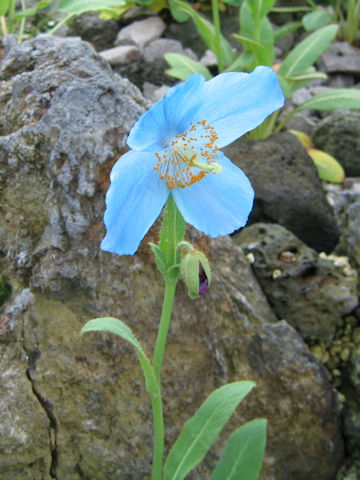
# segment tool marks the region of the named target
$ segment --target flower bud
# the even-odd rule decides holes
[[[207,258],[204,253],[198,250],[192,249],[183,254],[180,264],[180,268],[181,276],[188,289],[188,292],[191,299],[195,299],[200,295],[204,295],[206,294],[211,281],[211,269]]]

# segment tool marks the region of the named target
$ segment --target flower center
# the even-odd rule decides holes
[[[158,161],[154,169],[159,172],[159,176],[165,183],[170,190],[176,188],[185,188],[201,180],[208,173],[216,174],[220,172],[222,167],[214,161],[217,157],[218,146],[214,145],[218,137],[213,127],[206,124],[206,119],[195,123],[191,122],[190,127],[185,133],[176,135],[169,141],[164,142],[165,149],[161,153],[155,153]]]

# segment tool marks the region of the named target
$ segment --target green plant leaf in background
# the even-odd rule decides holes
[[[323,151],[311,148],[307,150],[309,155],[312,159],[317,169],[319,178],[325,181],[333,183],[342,183],[345,178],[345,173],[343,168],[335,158],[327,153]]]
[[[266,435],[267,419],[255,419],[234,431],[230,436],[223,454],[219,462],[210,479],[211,480],[257,480],[261,469],[266,443]]]
[[[189,14],[188,14],[182,10],[180,6],[174,1],[173,0],[169,0],[168,3],[171,15],[177,22],[182,23],[186,21],[190,18]]]
[[[209,21],[205,18],[198,14],[197,11],[188,4],[179,0],[172,0],[177,4],[181,10],[190,16],[193,21],[198,32],[207,47],[216,53],[217,49],[215,43],[215,38],[216,38],[214,25]],[[224,64],[228,65],[233,62],[236,56],[231,46],[224,36],[221,35],[220,43],[221,55]]]
[[[306,149],[308,154],[312,159],[317,169],[319,178],[326,181],[333,183],[342,183],[345,178],[345,173],[343,168],[337,160],[333,157],[327,153],[317,149],[313,149],[313,143],[311,137],[307,134],[303,132],[296,130],[289,130],[289,132],[296,136],[299,141]]]
[[[253,3],[248,1],[243,3],[240,9],[239,15],[240,31],[240,35],[235,34],[232,36],[243,44],[245,52],[251,51],[253,55],[253,62],[247,66],[247,70],[251,70],[260,64],[270,66],[273,64],[274,58],[274,37],[272,27],[266,15],[259,15],[255,12],[261,12],[261,9],[266,10],[265,6],[257,0],[256,5],[249,6]]]
[[[234,60],[225,70],[226,71],[242,71],[247,70],[248,66],[254,63],[254,55],[252,51],[248,50],[249,51],[245,51]]]
[[[7,12],[9,8],[10,4],[10,0],[0,0],[0,16],[4,16]]]
[[[323,9],[319,9],[305,15],[302,19],[302,23],[306,31],[311,31],[316,30],[329,24],[334,18],[334,13]]]
[[[118,319],[111,317],[103,317],[101,318],[97,318],[89,321],[82,327],[81,334],[88,332],[92,332],[96,331],[107,332],[117,335],[131,344],[135,350],[143,371],[145,379],[147,391],[155,394],[159,394],[159,388],[154,376],[154,373],[150,362],[144,352],[141,345],[130,328],[125,323]]]
[[[223,3],[236,7],[240,7],[244,0],[223,0]]]
[[[306,109],[319,110],[326,110],[349,109],[360,109],[360,90],[354,89],[337,89],[319,93],[315,95],[294,109],[297,111]]]
[[[303,87],[307,86],[311,80],[316,79],[326,79],[327,75],[321,72],[316,71],[314,67],[311,67],[302,73],[286,77],[286,81],[288,85],[291,92],[289,96],[291,96],[294,91]]]
[[[81,14],[90,11],[97,11],[105,9],[108,7],[117,6],[121,6],[127,3],[125,0],[60,0],[58,8],[58,11],[65,13],[72,16]]]
[[[167,61],[171,68],[165,71],[167,74],[184,81],[187,79],[190,74],[195,73],[199,73],[203,75],[208,80],[212,77],[211,73],[205,66],[198,62],[193,60],[186,56],[181,54],[173,53],[169,53],[164,55],[165,60]]]
[[[334,39],[338,29],[338,25],[328,25],[311,34],[297,45],[288,55],[280,67],[279,72],[284,78],[305,72],[308,68],[312,66],[319,57],[328,47]]]
[[[286,98],[290,98],[291,97],[293,92],[288,82],[283,76],[278,73],[277,74],[278,80],[283,93]]]
[[[242,382],[235,382],[224,386],[216,390],[210,394],[193,417],[186,422],[178,438],[170,451],[164,466],[164,480],[182,480],[194,467],[200,463],[213,443],[216,437],[243,398],[251,391],[255,384],[249,380]]]
[[[279,41],[280,40],[286,36],[292,33],[302,26],[302,22],[290,22],[277,28],[274,32],[274,38],[275,42]]]
[[[354,89],[336,89],[319,93],[310,98],[310,99],[299,105],[286,116],[276,127],[275,132],[281,131],[292,117],[299,111],[308,109],[313,110],[319,110],[360,109],[360,90]]]
[[[14,15],[15,18],[21,19],[21,18],[34,16],[39,10],[44,9],[50,6],[53,0],[41,0],[41,1],[37,3],[34,7],[17,12]]]
[[[247,0],[246,2],[249,8],[254,16],[254,17],[261,18],[267,15],[272,8],[275,2],[275,0]]]

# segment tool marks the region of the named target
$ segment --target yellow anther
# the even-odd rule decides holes
[[[159,171],[159,178],[164,181],[169,189],[180,188],[185,188],[201,180],[207,173],[216,174],[222,171],[222,167],[213,160],[217,157],[218,147],[214,144],[218,138],[214,128],[206,124],[206,120],[202,120],[195,123],[191,123],[189,130],[183,133],[174,135],[174,137],[163,143],[164,149],[161,154],[155,153],[157,159],[157,163],[153,170]],[[189,132],[194,132],[190,138]]]

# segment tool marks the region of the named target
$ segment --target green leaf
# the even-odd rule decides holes
[[[167,74],[185,81],[191,73],[199,73],[203,75],[208,80],[212,78],[210,71],[203,65],[199,62],[195,61],[184,55],[175,53],[168,53],[164,55],[165,59],[172,68],[166,71]]]
[[[291,90],[293,92],[298,89],[302,88],[309,84],[312,79],[326,79],[327,75],[321,72],[317,72],[312,66],[307,71],[300,74],[291,76],[287,76],[286,79]]]
[[[250,66],[254,64],[254,56],[253,52],[249,50],[244,52],[235,59],[225,70],[226,71],[244,71],[244,70],[248,71],[250,70]]]
[[[96,11],[106,9],[107,7],[118,6],[122,6],[126,4],[126,0],[60,0],[60,2],[57,10],[61,12],[69,14],[70,16],[79,15],[86,12],[91,11]]]
[[[254,17],[261,18],[265,16],[272,8],[275,2],[275,0],[249,0],[246,2]]]
[[[253,47],[258,48],[263,48],[263,47],[260,43],[256,41],[251,38],[247,37],[243,35],[233,33],[232,36],[234,38],[245,46],[253,48]]]
[[[328,76],[324,73],[315,71],[310,71],[300,74],[292,76],[288,76],[287,79],[290,82],[303,81],[305,80],[309,81],[313,79],[326,79],[327,77]]]
[[[108,20],[112,19],[117,20],[121,17],[129,10],[135,6],[135,3],[131,3],[130,1],[123,5],[109,7],[102,9],[99,16],[101,19]]]
[[[360,109],[360,90],[354,89],[337,89],[335,90],[331,90],[317,94],[297,107],[296,111],[305,109],[320,110],[354,109]]]
[[[186,224],[182,216],[177,207],[172,195],[170,195],[167,202],[162,225],[160,232],[160,238],[159,247],[164,253],[164,257],[166,260],[166,269],[169,269],[178,263],[177,246],[178,243],[183,240],[186,229]]]
[[[292,33],[302,26],[301,22],[290,22],[276,29],[274,33],[274,38],[275,42],[279,41],[280,40],[291,33]]]
[[[216,52],[215,35],[215,29],[212,23],[205,18],[198,14],[197,11],[188,4],[179,0],[172,0],[179,6],[181,10],[189,15],[192,19],[199,34],[207,47],[215,52]],[[225,37],[221,35],[220,44],[221,56],[225,64],[229,64],[235,59],[235,54],[231,46],[225,38]]]
[[[292,95],[292,90],[290,87],[288,82],[287,81],[283,76],[278,73],[277,74],[278,80],[283,93],[286,98],[290,98]]]
[[[89,321],[82,327],[81,334],[88,332],[101,331],[115,334],[127,341],[134,347],[143,371],[146,383],[147,392],[155,394],[159,393],[159,389],[157,384],[151,364],[144,352],[141,345],[130,328],[125,323],[118,319],[111,317],[104,317],[98,318]]]
[[[333,13],[328,11],[320,9],[307,14],[302,18],[302,23],[306,31],[311,31],[316,30],[324,26],[329,24],[333,19],[334,15]]]
[[[318,58],[328,47],[334,39],[338,29],[337,25],[328,25],[311,34],[301,42],[290,52],[281,66],[279,72],[283,77],[291,76],[305,72]]]
[[[267,419],[255,419],[234,431],[230,436],[223,454],[219,462],[210,479],[211,480],[257,480],[259,476],[265,451],[266,439],[266,435]]]
[[[257,58],[258,64],[263,65],[271,66],[273,64],[275,56],[274,49],[274,35],[272,26],[270,22],[266,16],[260,23],[260,40],[262,45],[262,49],[258,53],[256,56]]]
[[[274,40],[273,29],[267,17],[257,18],[251,10],[249,6],[249,2],[243,4],[240,10],[240,15],[239,19],[240,23],[240,36],[235,34],[234,37],[238,39],[244,46],[246,51],[250,49],[253,52],[255,60],[254,64],[249,65],[249,69],[253,69],[258,65],[272,65],[274,60]]]
[[[101,317],[89,321],[82,327],[81,334],[91,331],[104,331],[112,333],[117,335],[126,340],[133,345],[135,349],[139,351],[143,356],[144,354],[141,345],[136,338],[134,334],[130,328],[126,324],[120,320],[112,317]]]
[[[172,0],[169,0],[168,4],[169,4],[170,13],[175,20],[180,23],[186,22],[190,17],[189,15],[182,10],[181,9],[177,3]]]
[[[0,16],[4,16],[7,12],[9,8],[10,4],[10,0],[1,0],[0,5]]]
[[[236,7],[240,7],[244,0],[223,0],[223,3]]]
[[[166,259],[164,252],[162,251],[160,247],[150,242],[149,241],[149,245],[153,252],[155,257],[155,261],[157,266],[165,279],[167,270]]]
[[[186,422],[178,438],[170,451],[164,466],[164,480],[182,480],[195,466],[199,464],[213,443],[216,437],[243,398],[251,391],[255,384],[249,381],[235,382],[224,386],[216,390],[206,399],[197,412],[191,419]]]
[[[272,8],[272,12],[277,13],[289,13],[304,12],[308,12],[312,11],[312,8],[310,7],[305,7],[296,6],[292,7],[274,7]]]
[[[345,177],[345,173],[343,168],[335,158],[323,151],[315,149],[308,149],[308,153],[313,160],[318,172],[319,178],[325,181],[333,183],[342,183]]]
[[[53,0],[41,0],[41,1],[37,3],[34,7],[19,11],[14,14],[14,17],[17,18],[21,19],[21,18],[34,16],[38,11],[39,10],[47,8],[51,4]]]

